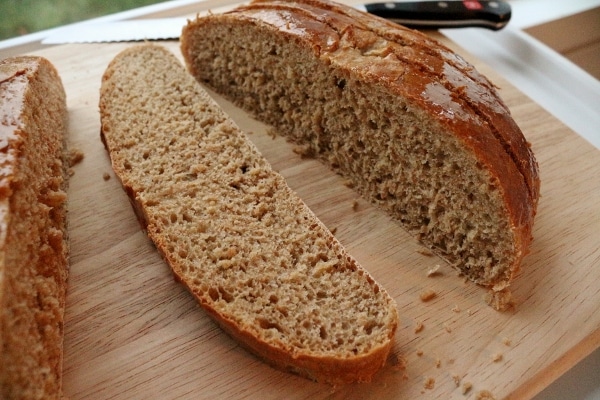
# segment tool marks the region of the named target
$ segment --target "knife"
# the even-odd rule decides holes
[[[504,1],[466,0],[432,1],[425,1],[408,1],[373,3],[355,6],[358,9],[390,20],[411,28],[439,29],[444,28],[478,27],[496,30],[502,29],[509,21],[511,17],[511,6]],[[186,24],[187,18],[159,18],[157,19],[145,19],[81,23],[52,30],[50,35],[42,40],[42,44],[107,42],[178,39],[181,33],[182,27]]]
[[[394,2],[374,3],[354,7],[411,28],[445,28],[478,27],[496,30],[502,29],[509,21],[511,17],[511,7],[506,1],[467,0],[451,1],[426,1]]]

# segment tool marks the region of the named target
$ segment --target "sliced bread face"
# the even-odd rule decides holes
[[[527,142],[491,83],[458,55],[427,36],[343,5],[323,0],[275,1],[257,0],[224,14],[211,14],[189,22],[182,32],[181,47],[187,67],[196,78],[275,128],[277,132],[304,146],[308,154],[316,156],[353,182],[353,186],[369,200],[389,212],[420,240],[474,282],[498,290],[506,288],[517,272],[532,240],[531,233],[539,195],[539,180],[537,164]]]
[[[140,45],[121,52],[109,65],[102,79],[100,106],[103,138],[115,172],[132,200],[149,236],[172,269],[176,278],[188,288],[208,314],[235,339],[273,365],[322,382],[337,383],[369,380],[384,364],[392,345],[397,323],[395,302],[350,255],[272,168],[235,124],[231,121],[170,52],[156,45]]]

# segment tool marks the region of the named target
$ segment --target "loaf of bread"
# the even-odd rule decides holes
[[[0,60],[0,399],[61,399],[63,330],[66,283],[68,270],[68,247],[66,227],[66,183],[65,144],[67,124],[66,98],[60,77],[52,64],[47,59],[31,56],[23,56]]]
[[[519,269],[532,239],[532,228],[539,195],[538,167],[530,147],[492,84],[462,58],[428,36],[346,6],[324,0],[273,1],[257,0],[224,14],[212,14],[190,21],[181,34],[181,48],[187,67],[196,78],[275,128],[277,132],[304,146],[306,153],[320,158],[349,180],[364,197],[388,211],[421,241],[471,280],[497,291],[505,289]]]
[[[320,381],[334,384],[368,380],[384,365],[392,344],[397,324],[396,303],[350,255],[272,168],[242,132],[206,93],[173,55],[161,46],[146,44],[130,48],[117,55],[108,67],[102,79],[100,105],[102,138],[109,153],[113,169],[130,197],[142,224],[178,280],[186,286],[210,316],[235,339],[274,366]]]

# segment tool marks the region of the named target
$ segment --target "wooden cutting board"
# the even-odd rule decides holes
[[[279,398],[474,399],[483,391],[489,391],[496,398],[530,398],[600,345],[600,165],[600,152],[557,121],[489,68],[456,49],[501,87],[501,92],[537,156],[542,176],[542,194],[534,232],[535,241],[523,265],[523,273],[513,285],[517,308],[501,314],[483,303],[484,290],[461,279],[437,257],[422,254],[423,248],[393,220],[364,201],[325,166],[314,160],[300,158],[283,139],[269,137],[267,128],[216,95],[216,99],[308,205],[350,251],[397,300],[400,324],[391,360],[372,383],[332,388],[272,369],[238,346],[209,319],[172,275],[139,226],[127,198],[113,174],[100,138],[98,103],[101,76],[110,60],[131,43],[59,45],[36,52],[52,61],[60,72],[67,92],[70,117],[70,145],[82,151],[86,158],[75,167],[69,190],[71,265],[65,327],[64,392],[71,399]],[[418,298],[421,290],[434,289],[438,296],[425,304]],[[181,59],[177,42],[162,42]],[[428,277],[427,271],[441,265],[437,275]],[[472,386],[464,395],[463,384]],[[447,45],[454,46],[436,33]]]

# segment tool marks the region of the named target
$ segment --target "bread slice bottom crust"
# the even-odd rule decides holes
[[[385,363],[392,344],[397,325],[396,303],[350,255],[272,168],[255,147],[214,102],[170,52],[156,45],[140,45],[126,50],[115,57],[103,76],[100,101],[103,140],[110,155],[113,168],[131,199],[139,219],[178,280],[187,287],[210,316],[231,336],[272,365],[318,381],[334,384],[369,380]]]

